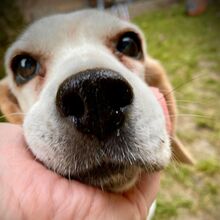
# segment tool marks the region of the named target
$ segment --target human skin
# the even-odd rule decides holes
[[[159,172],[151,174],[143,174],[136,186],[128,192],[121,194],[117,194],[104,192],[99,189],[89,186],[73,180],[70,181],[45,168],[42,164],[35,160],[33,156],[28,149],[23,136],[23,132],[21,127],[16,125],[0,123],[0,220],[48,220],[52,219],[59,220],[104,220],[142,220],[146,219],[149,208],[154,200],[159,189],[160,176]]]

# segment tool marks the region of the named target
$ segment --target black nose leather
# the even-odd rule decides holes
[[[123,125],[125,118],[125,114],[127,110],[132,103],[133,97],[133,92],[131,87],[125,79],[117,73],[111,70],[105,69],[90,69],[76,74],[69,77],[61,84],[58,90],[56,100],[56,106],[62,117],[70,118],[75,127],[81,132],[94,135],[100,139],[103,139]]]

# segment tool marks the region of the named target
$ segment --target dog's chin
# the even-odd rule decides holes
[[[77,180],[83,183],[96,187],[98,187],[105,191],[116,192],[123,192],[128,190],[133,187],[136,183],[141,172],[141,168],[134,166],[130,166],[130,167],[117,164],[103,164],[98,166],[97,166],[76,175],[73,175],[65,176],[66,178],[71,179]]]

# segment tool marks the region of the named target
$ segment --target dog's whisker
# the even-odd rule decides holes
[[[101,190],[104,191],[106,191],[104,189],[103,182],[101,182],[100,185]]]
[[[172,153],[171,154],[171,160],[176,161],[178,161],[179,160],[175,153],[174,149],[172,147],[171,149]],[[169,139],[171,140],[175,140],[174,139],[173,137],[169,135]]]
[[[181,162],[175,153],[173,149],[172,152],[171,158],[172,164],[171,162],[172,167],[176,173],[178,173],[179,167],[179,166],[181,163]]]
[[[194,77],[187,81],[183,82],[183,83],[178,85],[168,92],[164,94],[164,98],[165,97],[169,95],[174,92],[175,92],[179,89],[185,86],[186,85],[187,85],[192,82],[196,80],[200,79],[200,77],[205,76],[208,74],[206,73],[202,73]],[[165,90],[164,92],[166,92]]]
[[[68,180],[71,181],[71,167],[69,165],[68,170]]]
[[[172,162],[172,164],[171,165],[175,173],[178,173],[179,169],[179,166],[181,163],[175,154],[176,153],[173,153],[171,158]]]
[[[139,158],[142,164],[145,164],[145,161],[142,155],[140,155]]]
[[[133,161],[136,161],[136,159],[133,153],[131,151],[130,153],[131,158],[132,156]],[[132,165],[132,164],[131,163],[131,165]]]
[[[199,118],[203,118],[211,120],[214,120],[214,118],[210,116],[206,115],[193,114],[189,114],[185,113],[187,114],[181,113],[180,115],[179,113],[175,115],[168,115],[172,118],[177,116],[180,117],[178,116],[183,117],[193,117],[197,118],[195,117]]]
[[[186,105],[178,105],[178,108],[181,107],[179,108],[183,107],[187,107],[188,109],[188,106]],[[167,106],[174,106],[171,104],[167,104]]]
[[[96,164],[99,166],[101,166],[101,162],[99,158],[95,157]]]
[[[179,107],[179,103],[187,103],[187,104],[189,103],[192,104],[190,103],[194,104],[205,105],[209,103],[207,102],[198,102],[194,100],[180,100],[176,99],[176,104],[177,102]],[[166,101],[167,104],[172,104],[174,103],[170,101]]]
[[[130,155],[130,152],[129,147],[127,142],[123,136],[120,136],[120,138],[122,142],[125,146],[127,150],[127,152],[128,150]],[[125,158],[126,158],[126,156],[123,150],[122,153],[122,157]],[[129,156],[128,159],[128,160],[131,165],[132,165],[132,162]]]
[[[178,105],[178,111],[176,112],[178,112],[185,113],[183,112],[191,113],[192,112],[193,114],[193,110],[189,110],[189,107],[186,105]],[[168,106],[172,106],[171,103],[170,105],[166,105]],[[180,113],[176,113],[178,114]]]
[[[182,104],[182,105],[178,105],[178,107],[177,110],[179,110],[180,108],[186,108],[187,109],[187,112],[193,112],[193,109],[192,110],[189,109],[189,106],[192,105],[190,104],[188,105],[188,104]],[[167,107],[171,106],[172,107],[173,105],[172,104],[167,104]],[[204,104],[204,105],[201,105],[199,104],[199,106],[203,107],[202,106],[208,106]],[[193,104],[193,103],[192,103]]]

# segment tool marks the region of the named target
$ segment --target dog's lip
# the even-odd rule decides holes
[[[92,176],[95,177],[105,179],[103,178],[107,178],[110,176],[115,175],[120,173],[124,173],[128,168],[128,166],[123,164],[117,163],[107,162],[109,163],[104,162],[98,165],[81,172],[75,175],[71,175],[70,178],[73,179],[80,179],[81,181],[85,180],[84,181],[88,178]]]
[[[87,184],[97,187],[97,186],[108,191],[121,191],[120,189],[124,190],[124,187],[129,183],[131,183],[138,179],[137,178],[137,177],[140,172],[140,167],[125,165],[126,164],[113,163],[109,162],[111,163],[103,163],[99,165],[89,169],[86,171],[73,175],[64,176],[65,178],[70,179],[76,180],[81,182]]]
[[[127,173],[133,173],[137,170],[141,170],[145,172],[154,172],[163,169],[163,166],[156,164],[150,166],[146,164],[141,161],[136,161],[136,164],[121,163],[107,162],[109,163],[104,162],[100,164],[80,172],[79,173],[66,176],[63,176],[69,179],[73,179],[78,180],[82,182],[89,182],[91,177],[95,177],[98,180],[106,180],[113,176],[129,174]]]

